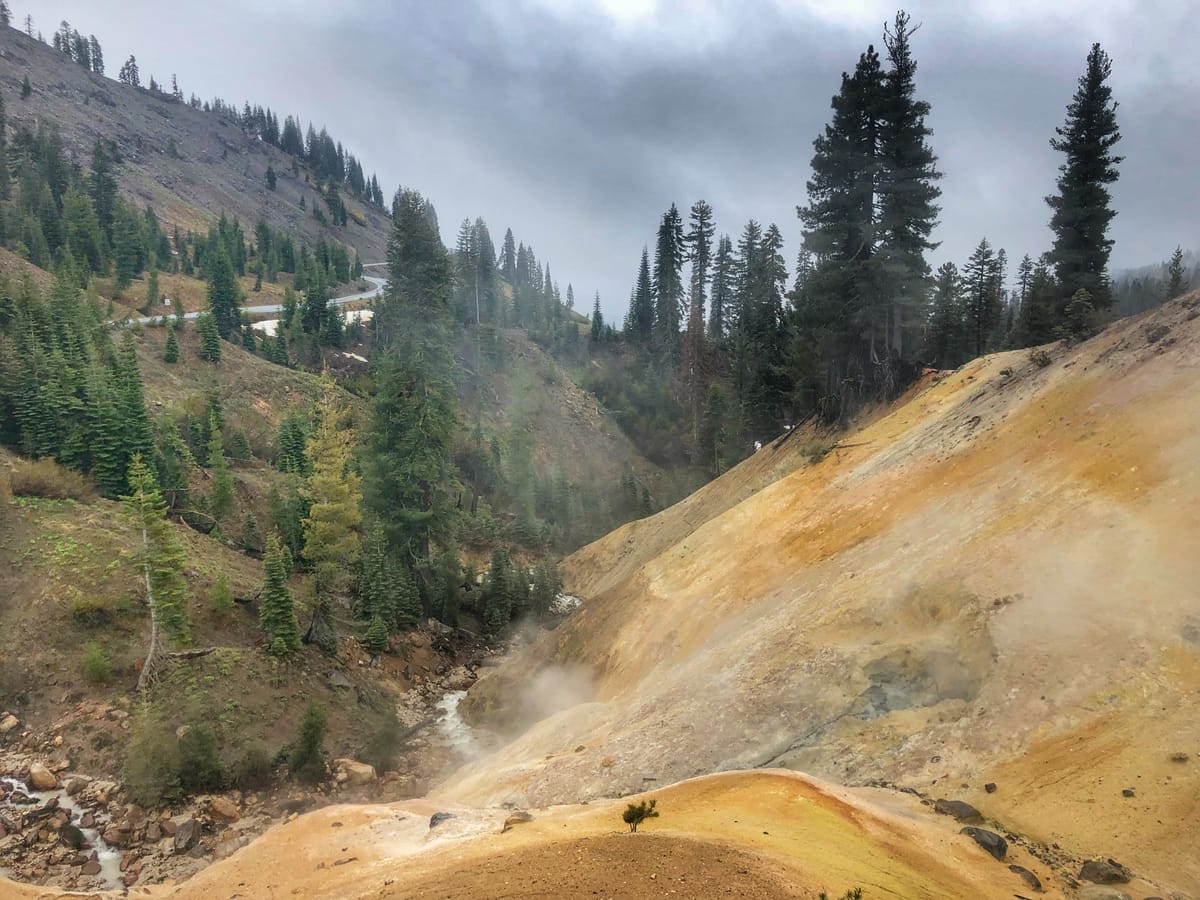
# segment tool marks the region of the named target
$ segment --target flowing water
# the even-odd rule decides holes
[[[475,739],[471,729],[459,714],[459,703],[468,695],[466,690],[447,692],[437,703],[436,707],[442,714],[439,720],[439,726],[448,746],[462,754],[470,754],[475,748]]]
[[[11,797],[12,792],[19,792],[36,801],[36,805],[15,805],[8,799],[0,802],[0,810],[12,810],[18,815],[34,810],[53,798],[58,798],[58,808],[72,812],[71,822],[81,829],[85,840],[85,848],[79,852],[90,854],[93,852],[100,866],[100,874],[92,877],[101,880],[106,888],[122,888],[120,868],[121,851],[106,844],[100,835],[100,827],[107,823],[98,819],[96,828],[82,828],[78,823],[85,812],[65,790],[35,791],[19,780],[7,777],[0,777],[0,784],[3,784]],[[0,873],[5,870],[0,866]]]

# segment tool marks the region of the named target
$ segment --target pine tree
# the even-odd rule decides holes
[[[179,358],[179,346],[174,325],[169,325],[167,331],[168,331],[165,345],[163,358],[166,363],[172,364],[177,362]]]
[[[240,295],[235,270],[223,241],[218,241],[209,264],[207,294],[209,309],[215,320],[219,336],[225,340],[239,327],[241,314],[239,309]]]
[[[648,249],[644,246],[637,278],[632,295],[627,328],[629,339],[635,343],[646,345],[650,344],[655,322],[654,289],[650,271]]]
[[[709,339],[719,343],[725,339],[730,323],[728,317],[734,300],[735,284],[735,271],[732,242],[728,235],[722,235],[718,242],[713,272],[708,330]]]
[[[159,303],[161,299],[158,276],[158,272],[156,267],[152,267],[147,278],[147,289],[145,310],[146,314],[151,314],[153,310]]]
[[[899,386],[896,364],[915,356],[917,336],[926,318],[925,301],[930,272],[924,253],[938,246],[929,239],[939,213],[936,160],[927,140],[932,133],[924,122],[931,109],[928,102],[915,98],[915,77],[917,66],[911,52],[910,39],[915,30],[907,13],[897,11],[892,29],[885,28],[884,39],[890,66],[883,79],[879,110],[880,132],[877,239],[878,243],[880,287],[886,299],[887,389],[894,392]]]
[[[1170,300],[1179,296],[1185,292],[1188,286],[1183,261],[1183,253],[1181,247],[1177,246],[1168,263],[1165,299]]]
[[[986,238],[979,243],[963,270],[966,295],[966,318],[968,325],[968,347],[972,356],[979,356],[991,349],[992,335],[1001,321],[1002,307],[998,278],[998,260]]]
[[[32,88],[27,74],[23,78],[21,88],[21,99],[25,100],[29,98],[32,92]]]
[[[146,591],[146,600],[151,616],[151,629],[148,648],[138,681],[138,691],[144,690],[154,684],[161,666],[164,649],[160,640],[160,630],[177,646],[190,641],[190,625],[188,611],[190,596],[183,574],[186,557],[166,517],[166,505],[156,483],[154,475],[138,454],[131,461],[127,477],[131,493],[123,498],[123,506],[141,541],[138,561]]]
[[[676,205],[672,204],[662,218],[657,237],[654,267],[654,337],[657,347],[671,360],[678,351],[685,296],[682,280],[682,268],[685,257],[685,247],[682,220]]]
[[[484,625],[489,635],[497,636],[507,627],[513,612],[514,575],[507,552],[502,548],[496,548],[492,550],[491,562],[484,597]]]
[[[363,646],[373,655],[377,655],[386,650],[389,644],[390,634],[387,624],[381,615],[375,614],[372,618],[363,639]]]
[[[221,351],[221,341],[215,318],[211,312],[204,312],[197,317],[197,328],[201,343],[200,353],[201,359],[214,363],[220,361]]]
[[[1113,100],[1111,87],[1106,83],[1111,73],[1111,60],[1096,42],[1088,54],[1085,72],[1080,78],[1063,126],[1056,129],[1056,138],[1051,139],[1051,146],[1067,157],[1059,169],[1057,193],[1045,198],[1052,211],[1051,226],[1055,239],[1049,257],[1060,286],[1060,310],[1082,289],[1087,291],[1095,308],[1102,311],[1111,308],[1112,297],[1106,269],[1113,242],[1108,236],[1108,228],[1116,212],[1110,207],[1111,195],[1107,186],[1119,179],[1118,167],[1123,158],[1113,153],[1113,148],[1121,137],[1116,118],[1117,103]]]
[[[266,178],[268,189],[272,191],[276,191],[277,181],[276,174],[272,166],[269,163],[266,173]]]
[[[259,597],[260,626],[268,637],[268,652],[274,656],[287,657],[301,648],[300,633],[296,618],[293,597],[287,586],[287,565],[278,539],[272,536],[268,541],[264,562],[265,582]]]
[[[591,343],[597,343],[602,339],[604,326],[604,320],[600,305],[600,299],[599,292],[596,291],[591,319]]]
[[[940,369],[953,369],[965,362],[969,356],[962,283],[958,268],[951,262],[946,262],[938,269],[935,280],[929,328],[926,338],[925,353],[929,364]]]
[[[350,574],[357,565],[359,550],[360,505],[361,497],[359,476],[349,466],[354,434],[345,427],[345,408],[338,399],[332,378],[326,375],[322,381],[322,395],[317,405],[317,425],[308,441],[307,454],[312,461],[312,474],[300,490],[301,497],[310,504],[308,514],[303,520],[304,538],[303,554],[315,572],[313,614],[308,639],[325,649],[336,648],[332,618],[333,600],[348,588]]]
[[[221,425],[215,412],[210,412],[209,425],[210,436],[207,445],[207,463],[211,473],[212,489],[210,500],[214,518],[219,520],[227,517],[232,512],[235,499],[235,489],[234,480],[225,457]]]
[[[135,57],[132,54],[119,70],[118,80],[122,83],[135,87],[140,87],[139,71]]]

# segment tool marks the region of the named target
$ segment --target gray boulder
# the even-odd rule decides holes
[[[999,835],[984,829],[969,826],[961,829],[960,833],[970,837],[986,851],[999,861],[1003,861],[1007,852],[1007,841]]]

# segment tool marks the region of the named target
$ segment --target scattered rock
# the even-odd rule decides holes
[[[70,823],[64,823],[59,830],[59,840],[63,845],[75,850],[81,850],[86,844],[86,840],[80,828]]]
[[[377,779],[377,774],[373,766],[346,758],[335,759],[334,765],[339,781],[345,781],[353,785],[369,784]],[[340,777],[344,772],[345,778]]]
[[[28,782],[35,790],[42,791],[53,790],[59,787],[58,779],[50,771],[45,765],[36,762],[30,765]]]
[[[435,828],[442,823],[450,819],[456,818],[455,814],[447,812],[439,812],[432,815],[429,822],[429,828],[431,829]]]
[[[1007,842],[999,835],[984,829],[969,826],[961,829],[960,833],[970,837],[986,851],[999,861],[1003,861],[1007,852]]]
[[[1042,888],[1041,882],[1033,872],[1019,865],[1010,865],[1009,870],[1024,880],[1029,887],[1035,891],[1041,892]]]
[[[1083,887],[1077,894],[1078,900],[1133,900],[1132,896],[1125,892],[1115,888],[1105,886],[1093,885],[1089,885]]]
[[[984,786],[985,791],[989,794],[994,793],[997,789],[997,785],[994,783],[986,783]]]
[[[1131,875],[1128,869],[1113,859],[1106,860],[1091,860],[1083,864],[1079,874],[1080,879],[1100,884],[1129,883]]]
[[[962,801],[954,800],[938,799],[934,805],[935,813],[951,816],[960,822],[971,824],[982,824],[983,818],[979,811],[969,804]]]
[[[219,796],[210,799],[209,804],[209,810],[215,817],[229,823],[236,821],[241,815],[237,807],[232,801],[225,797]]]
[[[505,820],[503,825],[502,832],[506,832],[516,825],[531,822],[534,818],[529,812],[521,810],[511,813]]]
[[[16,716],[10,713],[6,713],[3,717],[0,717],[0,734],[6,734],[16,728],[20,723]]]
[[[199,826],[192,817],[186,817],[181,821],[177,823],[173,841],[173,848],[175,853],[183,853],[193,848],[199,839]]]
[[[1122,796],[1128,798],[1132,798],[1136,796],[1135,788],[1126,788],[1122,790]]]
[[[1162,323],[1155,325],[1145,327],[1145,333],[1148,343],[1153,344],[1165,337],[1170,331],[1170,327]]]

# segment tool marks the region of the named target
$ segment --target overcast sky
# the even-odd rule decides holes
[[[719,232],[736,236],[749,218],[780,225],[793,264],[801,236],[794,206],[804,202],[813,139],[828,120],[830,98],[867,43],[877,44],[896,3],[858,0],[235,0],[164,4],[156,0],[10,0],[17,24],[30,12],[48,37],[61,18],[101,40],[110,77],[132,51],[143,75],[168,84],[174,72],[184,93],[256,102],[329,128],[391,194],[398,183],[417,188],[434,201],[448,245],[463,217],[484,217],[499,247],[506,226],[550,265],[563,290],[570,281],[582,308],[599,289],[606,315],[623,316],[642,246],[652,242],[659,217],[672,201],[684,209],[702,197],[714,205]],[[1192,162],[1200,153],[1200,26],[1192,0],[931,0],[906,5],[920,29],[913,39],[920,95],[931,103],[932,144],[944,175],[939,249],[931,261],[963,261],[982,236],[1007,249],[1012,261],[1050,246],[1044,195],[1052,191],[1058,160],[1047,142],[1061,121],[1093,40],[1112,55],[1125,162],[1115,191],[1114,268],[1163,260],[1174,246],[1200,247],[1200,182]]]

